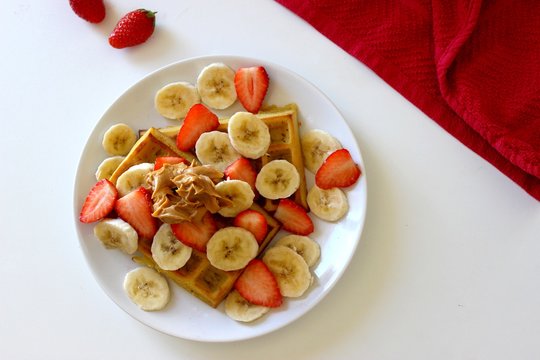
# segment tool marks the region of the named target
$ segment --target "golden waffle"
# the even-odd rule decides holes
[[[271,137],[271,143],[266,155],[259,159],[252,161],[258,173],[262,166],[273,160],[282,159],[287,160],[295,166],[300,176],[300,185],[298,190],[292,195],[292,199],[298,204],[308,210],[307,199],[307,190],[302,151],[299,132],[299,125],[297,115],[297,108],[296,104],[289,104],[282,107],[271,106],[264,109],[256,115],[264,121],[269,128]],[[175,139],[181,126],[175,126],[159,129],[162,133],[171,138]],[[277,206],[278,200],[262,199],[261,205],[268,211],[272,212],[276,210]],[[220,121],[219,131],[227,132],[228,118],[221,118]]]
[[[133,258],[137,263],[152,267],[212,307],[217,307],[233,288],[235,282],[243,270],[229,271],[220,270],[211,265],[207,258],[206,254],[193,249],[191,257],[183,267],[175,271],[169,271],[161,269],[153,260],[151,254],[151,240],[143,239],[139,241],[139,251],[144,256],[137,256]],[[263,251],[280,229],[280,223],[278,222],[259,206],[254,204],[251,208],[263,214],[268,222],[268,232],[266,237],[259,247],[259,254]]]
[[[158,156],[180,156],[191,162],[196,158],[192,154],[183,152],[178,149],[175,142],[170,137],[165,135],[155,128],[151,128],[143,133],[125,158],[109,179],[115,185],[119,176],[132,166],[142,163],[147,162],[153,163]]]

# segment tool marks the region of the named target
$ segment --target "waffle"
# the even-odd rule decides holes
[[[177,149],[175,141],[170,138],[155,128],[150,128],[143,133],[127,155],[109,179],[115,185],[119,176],[132,166],[142,163],[147,162],[153,163],[158,156],[180,156],[191,162],[196,158],[192,154],[183,152]]]
[[[282,107],[273,106],[267,107],[257,114],[260,119],[264,121],[269,128],[271,137],[271,143],[266,155],[256,160],[252,160],[257,172],[258,172],[262,166],[273,160],[284,159],[292,163],[297,169],[301,179],[299,189],[292,195],[292,199],[307,210],[309,209],[307,203],[307,190],[302,151],[299,133],[299,126],[297,114],[298,110],[296,104],[289,104]],[[260,204],[266,211],[275,212],[279,200],[271,200],[262,198]],[[172,139],[176,139],[180,126],[174,126],[160,129],[161,132]],[[220,121],[219,131],[227,132],[228,118],[221,118]]]
[[[152,240],[143,239],[139,241],[139,251],[143,256],[136,256],[132,259],[137,263],[151,267],[155,269],[180,286],[214,308],[217,307],[233,288],[235,282],[243,270],[229,271],[220,270],[211,265],[207,258],[206,254],[193,249],[191,257],[183,267],[175,271],[169,271],[161,269],[153,260],[151,254],[151,246]],[[281,224],[255,203],[251,208],[263,214],[267,220],[268,224],[268,232],[266,237],[259,247],[259,254],[263,251],[280,229]]]

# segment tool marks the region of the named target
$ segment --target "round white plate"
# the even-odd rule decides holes
[[[363,228],[367,203],[366,177],[363,160],[357,143],[342,116],[328,98],[309,82],[292,72],[278,65],[255,59],[233,56],[207,56],[180,61],[153,72],[134,85],[115,101],[99,121],[90,136],[81,157],[76,177],[74,192],[74,217],[82,249],[94,276],[109,297],[122,309],[134,318],[155,329],[177,337],[199,341],[218,342],[234,341],[256,337],[279,329],[297,319],[309,311],[332,289],[347,267],[356,249]],[[170,303],[164,310],[157,312],[146,312],[141,310],[130,301],[123,290],[123,280],[126,273],[137,266],[130,257],[116,250],[106,250],[93,235],[93,224],[83,224],[78,221],[80,209],[89,190],[96,181],[94,175],[97,166],[107,156],[101,145],[102,135],[112,125],[122,121],[137,129],[171,125],[175,122],[163,118],[155,111],[153,101],[155,92],[165,84],[175,81],[189,81],[195,84],[198,73],[204,66],[217,61],[223,62],[235,69],[239,67],[261,65],[265,67],[269,75],[270,84],[265,103],[283,105],[294,102],[299,106],[299,118],[301,122],[301,132],[316,128],[323,129],[334,135],[351,154],[364,173],[356,184],[346,190],[351,208],[345,218],[336,223],[324,222],[311,215],[315,225],[315,232],[310,236],[321,245],[321,259],[314,269],[315,283],[302,298],[286,299],[280,308],[272,310],[259,320],[248,324],[240,323],[228,318],[223,309],[223,304],[215,310],[171,282],[172,296]],[[238,101],[234,106],[217,115],[230,115],[242,109]],[[308,186],[313,185],[313,175],[306,170]],[[283,230],[275,239],[284,235]]]

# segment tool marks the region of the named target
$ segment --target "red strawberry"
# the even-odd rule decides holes
[[[152,239],[157,231],[158,229],[158,224],[157,219],[152,216],[153,209],[152,205],[151,194],[148,190],[143,187],[139,187],[139,188],[118,199],[115,206],[115,209],[119,217],[130,224],[137,232],[141,238]]]
[[[255,180],[256,182],[257,173],[251,162],[245,158],[241,157],[235,161],[228,166],[224,171],[224,175],[229,179],[243,180],[249,184],[254,192],[256,193]]]
[[[177,239],[186,245],[201,252],[206,252],[206,244],[218,228],[217,223],[213,216],[210,212],[206,212],[201,220],[185,221],[175,224],[171,224],[171,228]]]
[[[119,49],[138,45],[144,43],[153,34],[155,26],[155,12],[143,9],[138,9],[128,13],[121,18],[112,32],[109,37],[109,42],[111,46]]]
[[[236,72],[234,81],[237,94],[239,100],[246,110],[253,113],[257,113],[258,112],[267,93],[269,82],[269,78],[265,68],[261,66],[256,67],[240,68]]]
[[[106,14],[104,5],[103,0],[70,0],[69,2],[72,9],[78,16],[87,21],[93,23],[100,23],[104,19]]]
[[[89,192],[83,204],[79,219],[82,223],[91,223],[102,219],[110,213],[113,209],[118,196],[117,188],[107,179],[102,179],[93,186]]]
[[[165,164],[174,164],[183,163],[187,165],[191,164],[185,159],[181,157],[173,156],[163,156],[161,157],[157,157],[154,164],[154,170],[159,170]]]
[[[235,226],[241,227],[251,232],[255,237],[259,245],[263,242],[266,236],[268,224],[266,218],[260,212],[253,210],[249,209],[243,211],[237,215],[234,219],[233,224]]]
[[[218,129],[219,124],[218,117],[214,113],[209,110],[202,104],[194,104],[189,110],[184,120],[184,122],[177,136],[177,148],[183,151],[189,151],[194,147],[201,134]]]
[[[322,189],[328,189],[336,187],[340,187],[341,188],[353,185],[359,178],[361,174],[361,171],[359,167],[352,158],[348,150],[344,149],[339,149],[330,154],[318,170],[315,179],[316,185]]]
[[[292,233],[300,235],[308,235],[314,231],[314,224],[304,208],[289,199],[281,199],[274,214],[275,218],[282,223],[284,229]]]
[[[282,304],[283,300],[278,284],[275,277],[263,261],[259,259],[252,259],[235,283],[235,288],[240,294],[244,298],[249,302],[256,305],[264,306],[273,308],[278,307]]]

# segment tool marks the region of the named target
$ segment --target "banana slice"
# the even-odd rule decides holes
[[[276,242],[274,246],[287,246],[293,250],[303,258],[306,263],[310,268],[316,264],[320,257],[321,252],[319,244],[310,238],[306,236],[291,234],[285,236],[281,238]]]
[[[289,247],[285,246],[274,246],[267,250],[263,257],[263,261],[275,276],[279,286],[281,294],[285,297],[298,297],[302,296],[312,283],[312,276],[308,266],[302,257]]]
[[[226,167],[239,158],[240,158],[240,154],[234,149],[230,141],[227,133],[216,131],[211,131],[202,134],[197,141],[195,147],[196,155],[200,162],[205,165],[210,165],[222,172],[224,171]]]
[[[95,175],[97,180],[105,179],[109,179],[114,172],[118,167],[123,160],[124,160],[125,156],[113,156],[105,159],[101,162],[96,171]]]
[[[340,188],[333,188],[326,190],[320,188],[315,185],[309,190],[307,197],[307,202],[312,213],[323,220],[330,221],[336,221],[342,218],[347,213],[349,208],[346,194]]]
[[[257,176],[255,185],[258,192],[265,198],[274,200],[275,199],[287,198],[293,194],[298,188],[300,184],[300,176],[295,166],[286,160],[273,160],[262,167]]]
[[[168,84],[157,91],[154,100],[154,104],[157,112],[166,118],[171,119],[183,119],[186,115],[189,109],[195,104],[200,102],[200,97],[197,89],[192,83],[180,81]]]
[[[102,145],[104,149],[108,154],[113,156],[120,155],[120,156],[128,154],[131,149],[137,140],[137,136],[133,129],[129,126],[123,123],[119,123],[112,126],[106,131],[103,137],[102,141]]]
[[[334,151],[342,148],[341,143],[334,137],[325,131],[318,129],[312,129],[301,136],[301,142],[305,166],[311,173],[316,173],[319,168],[327,157]]]
[[[237,95],[234,82],[235,72],[228,66],[222,63],[212,63],[201,70],[197,79],[197,88],[203,103],[212,108],[221,110],[229,107],[236,101]]]
[[[229,206],[221,208],[218,212],[221,215],[227,217],[233,217],[252,206],[255,195],[251,187],[246,181],[232,179],[230,180],[226,180],[219,183],[215,186],[216,191],[222,196],[231,200],[233,203]]]
[[[115,248],[120,250],[127,254],[132,254],[136,252],[138,247],[138,234],[130,224],[119,218],[115,218],[113,219],[105,219],[100,221],[94,228],[94,234],[103,244],[107,248],[111,249]]]
[[[146,175],[152,171],[155,165],[151,163],[142,163],[132,166],[118,177],[116,184],[117,189],[120,197],[125,195],[141,186],[146,185]]]
[[[130,299],[143,310],[148,311],[154,311],[163,309],[168,304],[170,297],[170,290],[167,280],[154,269],[146,267],[139,267],[127,273],[124,279],[124,289]]]
[[[177,270],[185,265],[190,258],[192,253],[192,248],[185,245],[178,240],[173,233],[170,225],[163,223],[154,236],[151,248],[152,257],[156,263],[161,269],[173,271]]]
[[[247,230],[239,227],[227,227],[219,230],[211,237],[207,244],[207,258],[213,266],[221,270],[227,271],[238,270],[243,268],[257,255],[259,246],[253,234]]]
[[[232,145],[236,150],[238,152],[245,157],[253,159],[257,159],[264,155],[267,151],[271,141],[270,133],[268,127],[263,121],[253,114],[248,112],[237,112],[228,120],[228,133]]]
[[[235,290],[230,292],[225,301],[225,312],[228,316],[234,320],[242,322],[250,322],[255,320],[261,317],[267,313],[271,309],[268,307],[253,304],[249,302],[244,298]]]

